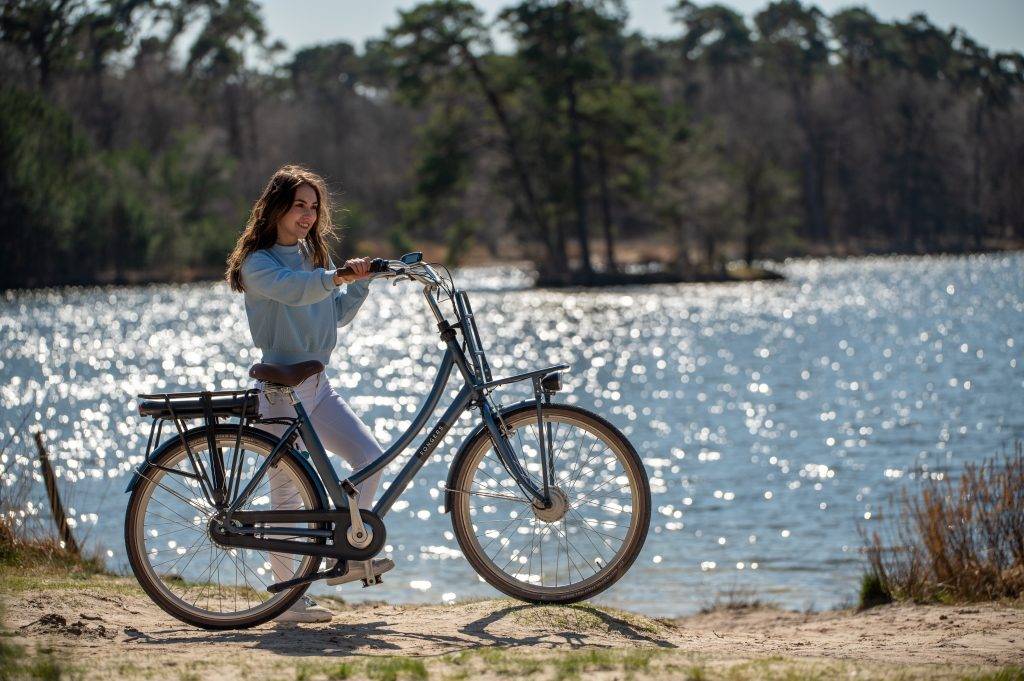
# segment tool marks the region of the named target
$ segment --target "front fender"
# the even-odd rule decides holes
[[[153,461],[158,461],[170,448],[180,444],[180,437],[176,435],[166,441],[150,454],[149,458],[137,467],[125,490],[126,493],[133,492],[141,480],[154,468]],[[306,456],[291,447],[283,451],[282,456],[290,456],[295,460],[313,482],[322,507],[329,508],[328,497],[320,477]],[[261,440],[272,448],[277,444],[278,440],[265,431],[255,428],[248,427],[243,430],[243,435],[253,437]],[[183,436],[187,438],[200,437],[204,445],[206,441],[206,427],[197,427],[184,432]],[[223,424],[217,426],[217,434],[227,433],[234,437],[238,431],[238,425]]]
[[[449,470],[446,482],[443,512],[449,514],[452,504],[452,489],[456,472],[460,468],[462,460],[468,455],[469,450],[474,442],[482,433],[486,434],[486,425],[480,422],[466,438],[455,455]],[[536,401],[531,399],[512,404],[499,410],[499,414],[503,417],[509,416],[513,413],[527,408],[536,409]]]

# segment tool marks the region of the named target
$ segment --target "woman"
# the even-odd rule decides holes
[[[253,207],[247,224],[228,260],[226,276],[232,290],[244,293],[246,314],[255,346],[262,352],[262,362],[285,364],[317,359],[326,366],[337,341],[337,329],[350,323],[368,294],[369,259],[347,259],[344,264],[353,274],[342,275],[329,258],[326,242],[333,229],[328,193],[323,179],[303,167],[288,165],[277,170]],[[300,383],[295,390],[326,450],[341,456],[357,471],[383,453],[372,434],[331,386],[324,371]],[[331,612],[306,597],[281,616],[277,621],[322,622],[331,620]],[[368,570],[378,575],[394,567],[390,559],[350,563],[346,574],[327,581],[330,585],[366,578]],[[287,508],[295,493],[292,485],[276,484],[273,470],[270,476],[272,508]],[[271,404],[261,392],[260,409],[264,418],[294,416],[293,408],[281,399]],[[272,554],[271,564],[278,582],[293,577],[294,558]],[[360,484],[360,507],[370,509],[380,478],[380,473]],[[266,429],[279,436],[285,427],[266,425]]]

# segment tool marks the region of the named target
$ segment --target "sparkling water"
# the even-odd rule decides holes
[[[788,607],[833,607],[853,600],[864,564],[859,533],[877,523],[893,493],[1007,450],[1024,432],[1024,255],[792,261],[781,265],[786,282],[629,287],[570,291],[532,290],[528,274],[508,267],[456,271],[456,283],[469,291],[495,377],[563,362],[571,364],[560,399],[598,411],[622,429],[641,453],[650,475],[654,505],[648,542],[631,571],[598,601],[655,615],[691,613],[723,592],[740,589]],[[37,468],[30,430],[42,425],[78,535],[116,568],[127,569],[122,540],[125,486],[144,453],[149,423],[136,414],[136,393],[247,387],[253,355],[241,299],[222,284],[194,284],[8,292],[0,302],[0,468],[7,499],[33,485],[16,512],[19,523],[49,528],[41,482],[27,480]],[[443,348],[417,285],[377,283],[354,324],[343,329],[328,371],[336,387],[386,447],[408,426],[433,379]],[[442,508],[447,465],[474,423],[471,411],[463,417],[388,516],[388,550],[398,567],[376,588],[342,587],[343,598],[428,603],[495,594],[464,561]],[[495,394],[505,404],[529,397],[528,383]],[[393,475],[407,458],[402,455],[386,475]]]

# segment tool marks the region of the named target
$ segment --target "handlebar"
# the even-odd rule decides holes
[[[424,285],[424,295],[431,310],[439,325],[446,324],[446,320],[439,306],[438,289],[446,290],[453,305],[458,292],[464,297],[466,293],[454,291],[454,282],[450,287],[438,274],[430,264],[423,261],[420,253],[414,253],[421,258],[413,262],[407,262],[408,255],[400,260],[389,260],[378,258],[373,259],[370,264],[370,280],[381,278],[392,279],[394,285],[404,278]],[[460,316],[459,310],[455,311],[456,316]]]
[[[441,285],[441,279],[430,265],[422,261],[412,264],[408,264],[400,260],[389,260],[375,257],[370,264],[370,279],[385,278],[395,279],[396,283],[399,279],[404,278],[421,283],[427,286],[434,287]],[[351,272],[347,267],[338,271],[343,274]]]
[[[370,264],[370,274],[377,273],[386,271],[388,261],[380,258],[374,258]],[[349,275],[354,274],[354,271],[349,267],[337,268],[336,273],[339,275]]]

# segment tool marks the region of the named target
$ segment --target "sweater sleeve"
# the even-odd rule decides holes
[[[249,256],[243,263],[241,270],[243,284],[247,290],[269,299],[288,305],[295,306],[308,305],[324,299],[336,292],[336,288],[333,283],[333,272],[322,268],[317,268],[311,271],[296,271],[283,266],[267,254],[258,251]]]
[[[344,292],[337,288],[334,294],[334,301],[336,321],[339,328],[349,324],[355,316],[367,297],[369,290],[369,279],[363,279],[347,284]]]

